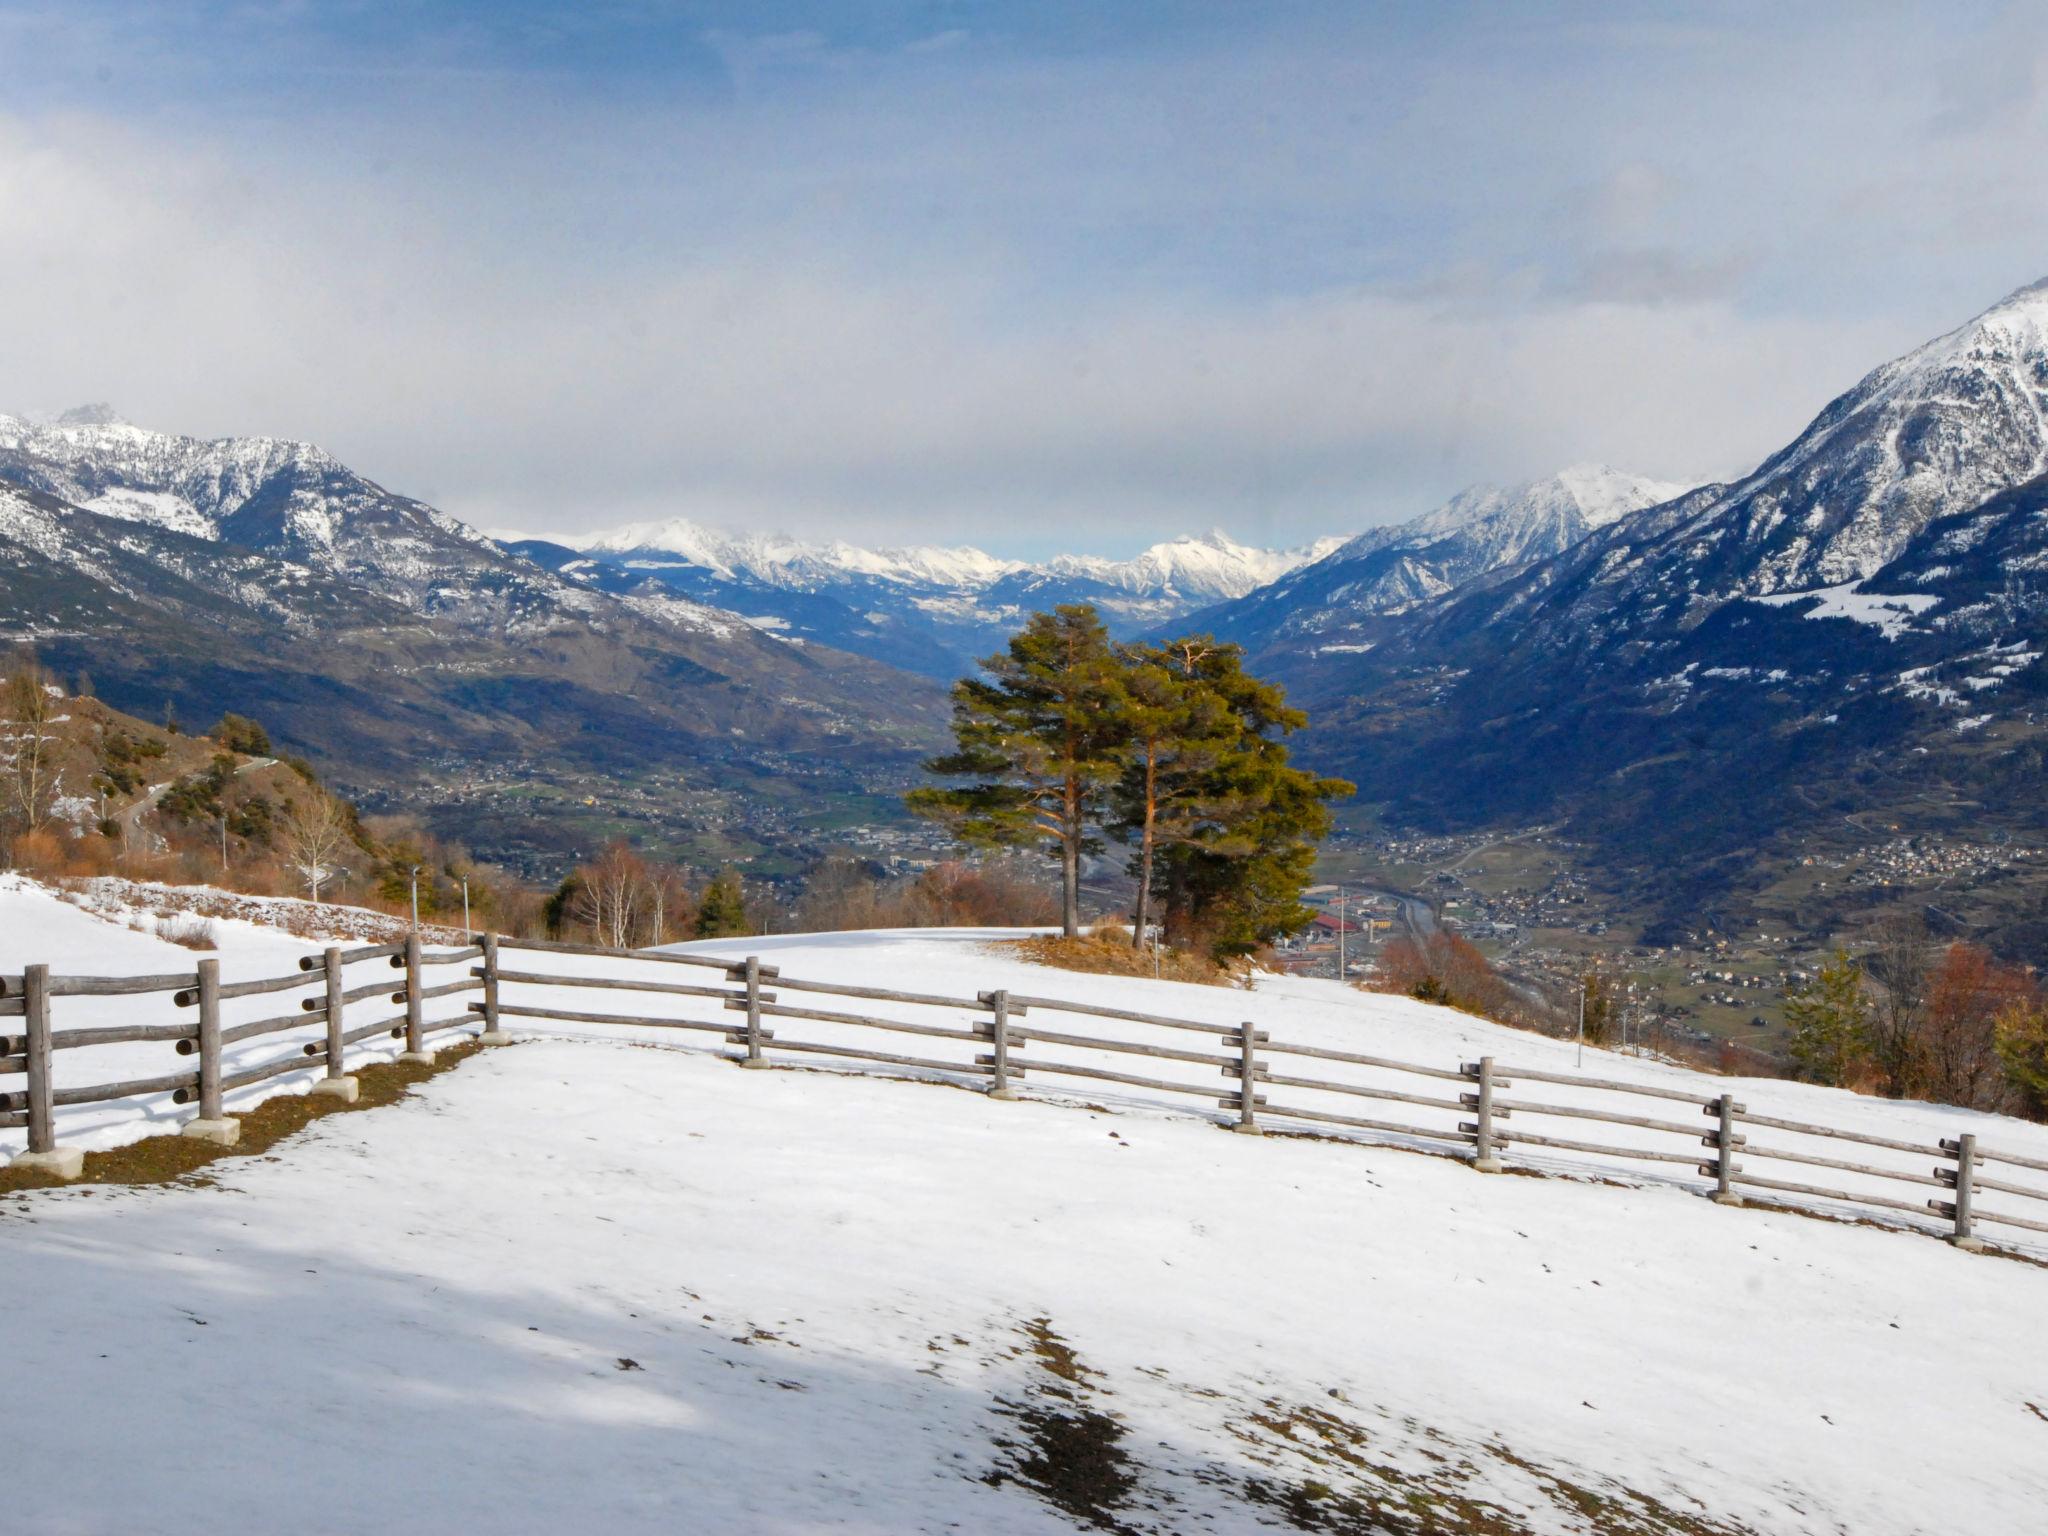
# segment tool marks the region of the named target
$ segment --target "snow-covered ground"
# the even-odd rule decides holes
[[[1028,1486],[1055,1446],[1119,1438],[1128,1486],[1102,1518],[1139,1532],[1272,1529],[1356,1499],[1346,1530],[1989,1532],[2031,1530],[2048,1495],[2048,1271],[1893,1232],[1714,1205],[1666,1184],[1480,1177],[1450,1159],[1316,1141],[1219,1135],[1199,1104],[1101,1084],[1033,1080],[1030,1103],[854,1074],[736,1071],[687,1037],[550,1026],[545,1037],[479,1057],[392,1108],[327,1118],[266,1156],[216,1163],[209,1187],[45,1191],[0,1201],[0,1361],[16,1390],[1,1522],[8,1531],[351,1531],[1055,1531],[1077,1523]],[[964,995],[990,987],[1118,1001],[1413,1059],[1569,1064],[1570,1049],[1412,1003],[1283,979],[1246,993],[1045,972],[988,952],[985,934],[796,936],[734,944],[799,974]],[[192,957],[14,886],[0,890],[7,956],[105,972],[175,969]],[[1785,1112],[1919,1137],[1968,1124],[2020,1151],[2042,1146],[2039,1127],[1780,1084],[1742,1082],[1736,1091]],[[227,977],[275,973],[312,945],[221,923]],[[66,1140],[109,1143],[153,1126],[100,1113],[65,1124]],[[1588,1052],[1589,1071],[1685,1082],[1678,1069]],[[579,992],[571,1006],[624,1010],[618,994]],[[122,1000],[61,999],[83,1021]],[[781,1021],[787,1035],[825,1039],[829,1026]],[[1440,1526],[1411,1525],[1420,1499],[1434,1499]]]
[[[737,959],[752,952],[794,977],[971,999],[994,988],[1138,1010],[1230,1028],[1249,1020],[1280,1042],[1336,1049],[1446,1069],[1492,1054],[1505,1078],[1519,1068],[1659,1086],[1707,1099],[1730,1090],[1749,1112],[1872,1134],[1929,1148],[1918,1153],[1854,1146],[1767,1129],[1747,1132],[1755,1146],[1846,1159],[1928,1179],[1937,1141],[1975,1131],[1983,1148],[2048,1160],[2048,1127],[1938,1104],[1884,1102],[1832,1089],[1768,1079],[1729,1079],[1510,1030],[1452,1010],[1301,978],[1265,975],[1251,991],[1068,973],[1022,963],[994,945],[1017,931],[952,929],[761,937],[678,947]],[[65,904],[37,885],[0,879],[0,971],[43,958],[59,973],[118,974],[188,970],[196,956],[121,923]],[[1182,1113],[1230,1118],[1216,1101],[1236,1086],[1215,1065],[1143,1059],[1039,1042],[1018,1049],[1013,1060],[1027,1068],[1034,1057],[1185,1083],[1201,1092],[1190,1096],[1055,1075],[1026,1077],[1026,1092],[1121,1107],[1172,1107]],[[1540,1169],[1699,1188],[1692,1157],[1710,1155],[1686,1133],[1523,1114],[1502,1121],[1502,1132],[1685,1153],[1689,1161],[1667,1164],[1510,1145],[1515,1160]],[[59,1141],[93,1150],[164,1130],[192,1114],[162,1097],[59,1108]],[[507,983],[505,1002],[607,1014],[684,1016],[738,1024],[713,1001]],[[215,920],[225,982],[285,973],[322,945],[239,919]],[[1699,1106],[1527,1081],[1501,1092],[1503,1104],[1552,1104],[1621,1112],[1706,1134],[1713,1128]],[[192,1066],[164,1043],[60,1051],[54,1060],[59,1088],[161,1075]],[[768,1027],[785,1037],[969,1064],[986,1044],[943,1041],[804,1020],[767,1019]],[[1451,1130],[1471,1114],[1275,1084],[1263,1090],[1273,1105]],[[1235,1047],[1218,1036],[1036,1010],[1015,1028],[1164,1044],[1235,1059]],[[1260,1059],[1275,1076],[1315,1078],[1455,1100],[1465,1085],[1264,1050]],[[715,983],[716,973],[506,949],[507,970]],[[160,996],[56,999],[57,1028],[185,1018]],[[514,1032],[621,1039],[682,1049],[725,1050],[716,1035],[508,1018]],[[1765,1177],[1894,1198],[1914,1196],[1913,1187],[1835,1169],[1750,1158],[1743,1167]],[[943,1010],[790,992],[782,1001],[960,1027],[987,1015],[980,1009]],[[229,1046],[227,1074],[296,1054],[323,1029],[315,1023]],[[280,1015],[319,990],[310,974],[307,991],[227,1000],[225,1025]],[[279,1091],[301,1091],[321,1071],[316,1066],[229,1094],[229,1111]],[[2048,1242],[2019,1228],[1984,1227],[2000,1243],[2048,1258]],[[2048,1220],[2048,1204],[1986,1193],[1979,1206]],[[379,998],[350,1005],[350,1025],[396,1014],[397,1006]],[[380,959],[350,968],[350,987],[400,975]],[[350,1048],[350,1060],[395,1055],[401,1044],[381,1036]],[[466,997],[429,1001],[428,1023],[463,1017]],[[2048,1175],[1999,1166],[1996,1178],[2048,1191]],[[19,1147],[23,1132],[0,1130],[0,1150]],[[1442,1152],[1447,1144],[1416,1137],[1408,1145]],[[429,971],[430,984],[455,979],[453,969]],[[835,1070],[863,1071],[859,1063],[833,1060]],[[1921,1226],[1942,1229],[1931,1212]]]

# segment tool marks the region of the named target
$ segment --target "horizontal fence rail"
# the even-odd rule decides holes
[[[114,978],[53,975],[45,965],[0,978],[0,1027],[0,1129],[27,1129],[28,1154],[62,1170],[54,1109],[159,1095],[199,1107],[186,1132],[232,1141],[222,1096],[293,1072],[323,1071],[313,1090],[353,1099],[348,1050],[377,1037],[404,1042],[400,1059],[431,1060],[427,1038],[463,1028],[497,1044],[507,1018],[712,1035],[748,1068],[818,1058],[968,1081],[1005,1100],[1026,1082],[1105,1083],[1196,1100],[1243,1134],[1280,1130],[1359,1132],[1411,1146],[1452,1150],[1489,1173],[1531,1149],[1648,1164],[1722,1202],[1838,1206],[1937,1223],[1958,1247],[1982,1248],[1981,1226],[2048,1234],[2048,1179],[2048,1159],[1977,1145],[1975,1135],[1919,1140],[1754,1113],[1729,1095],[1477,1061],[1433,1064],[1274,1038],[1251,1023],[1219,1024],[1001,989],[963,997],[787,976],[754,956],[738,960],[483,934],[458,947],[425,951],[419,937],[304,956],[288,975],[222,982],[217,959],[201,959],[191,973]],[[54,1053],[115,1044],[163,1044],[197,1066],[122,1082],[56,1086]],[[167,993],[180,1018],[95,1027],[53,1028],[53,999],[148,996]],[[502,964],[504,950],[633,964],[626,974],[557,973]],[[323,1033],[270,1060],[227,1063],[228,1046],[314,1025]],[[223,1001],[297,991],[296,1010],[222,1026]],[[377,1000],[403,1007],[397,1015],[350,1022],[349,1006]],[[382,960],[402,976],[350,981],[349,967]],[[427,1002],[469,999],[453,1017],[426,1018]],[[826,1005],[844,1002],[921,1010],[923,1018]],[[594,993],[589,1009],[535,991]],[[462,965],[453,978],[426,985],[425,972]],[[1089,1020],[1121,1026],[1117,1033],[1087,1032]],[[683,981],[674,966],[717,974]]]

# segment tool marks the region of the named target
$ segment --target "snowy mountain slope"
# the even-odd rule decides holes
[[[863,773],[904,771],[935,739],[943,701],[924,681],[853,655],[793,642],[706,602],[664,589],[613,595],[548,571],[427,505],[386,491],[311,446],[261,439],[202,442],[120,424],[97,410],[49,425],[0,420],[0,634],[35,642],[62,676],[89,675],[110,703],[155,719],[168,707],[196,722],[230,711],[259,716],[290,750],[313,757],[345,792],[416,807],[481,854],[531,863],[581,833],[534,818],[519,798],[447,795],[448,783],[480,777],[512,788],[541,784],[584,801],[593,771],[615,786],[685,768],[694,784],[787,828],[772,808],[791,753],[820,756],[837,788],[865,794]]]
[[[440,617],[469,630],[498,632],[546,627],[567,618],[601,619],[601,607],[575,586],[508,555],[479,532],[423,503],[388,492],[310,444],[265,438],[193,439],[137,427],[114,418],[106,408],[92,406],[43,425],[0,415],[0,479],[106,516],[252,551],[331,575],[421,615]]]
[[[1937,517],[1967,510],[2048,470],[2048,280],[2018,291],[1957,330],[1876,369],[1826,408],[1797,438],[1743,479],[1603,530],[1573,549],[1557,571],[1509,595],[1503,613],[1561,638],[1561,629],[1640,637],[1644,631],[1692,626],[1733,598],[1825,589],[1875,575]]]
[[[2048,286],[2035,284],[1954,331],[1872,371],[1748,477],[1699,489],[1596,529],[1559,555],[1461,587],[1372,625],[1316,631],[1317,605],[1273,616],[1259,658],[1316,717],[1305,751],[1405,819],[1441,828],[1558,820],[1587,843],[1600,878],[1655,915],[1659,933],[1770,882],[1846,813],[1868,814],[1909,835],[2048,836],[2039,766],[2048,601],[2029,518],[2003,497],[2041,474],[2048,379]],[[2048,926],[2005,918],[1984,936],[2021,958],[2041,960]],[[1983,678],[1982,701],[1964,714],[1972,688],[1946,678]]]
[[[613,593],[657,585],[731,609],[777,629],[947,679],[999,646],[1033,611],[1068,602],[1093,602],[1118,635],[1134,634],[1221,601],[1240,596],[1336,546],[1333,538],[1290,552],[1260,549],[1236,542],[1220,531],[1159,543],[1128,560],[1066,555],[1036,564],[998,559],[973,548],[864,549],[845,543],[806,543],[778,535],[727,535],[685,520],[631,525],[604,534],[510,541],[508,547],[563,575]]]
[[[1205,615],[1203,621],[1257,653],[1277,648],[1368,645],[1383,627],[1381,620],[1476,583],[1497,579],[1564,550],[1627,515],[1686,494],[1687,486],[1622,473],[1599,465],[1579,465],[1544,479],[1508,488],[1474,486],[1415,520],[1362,532],[1328,553]]]
[[[315,1501],[327,1531],[769,1530],[1250,1532],[1289,1528],[1665,1536],[1865,1536],[2027,1528],[2048,1489],[2037,1447],[2045,1346],[2020,1321],[2041,1305],[2044,1273],[1892,1233],[1713,1205],[1670,1189],[1478,1176],[1446,1159],[1315,1141],[1244,1139],[1121,1093],[1104,1106],[1020,1102],[837,1073],[738,1072],[701,1054],[585,1038],[541,1040],[470,1061],[394,1108],[329,1118],[267,1157],[214,1164],[210,1187],[27,1195],[0,1208],[0,1293],[10,1297],[10,1364],[38,1383],[38,1412],[20,1420],[10,1512],[25,1529],[263,1530]],[[889,981],[913,969],[943,988],[1009,971],[965,936],[801,935],[768,942],[788,973]],[[1219,1019],[1246,995],[1014,968],[1037,992],[1095,985],[1178,1014],[1204,994]],[[1361,1038],[1383,1023],[1331,984],[1294,982],[1272,1000]],[[189,1427],[136,1384],[166,1378],[232,1456],[194,1458]],[[124,1448],[90,1480],[63,1474],[85,1436]],[[1394,1031],[1487,1027],[1404,1003]],[[233,931],[228,960],[264,968]]]

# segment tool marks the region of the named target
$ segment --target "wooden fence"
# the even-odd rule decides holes
[[[1274,1038],[1250,1023],[1219,1025],[1004,989],[957,997],[789,977],[754,956],[739,960],[480,935],[468,946],[427,951],[416,934],[404,942],[324,951],[283,977],[222,983],[217,959],[200,960],[193,972],[129,977],[58,976],[40,964],[0,979],[0,1030],[19,1017],[24,1032],[0,1034],[0,1129],[26,1128],[29,1156],[70,1178],[79,1157],[56,1146],[56,1108],[164,1094],[198,1109],[186,1132],[232,1141],[223,1095],[277,1076],[324,1066],[315,1090],[354,1095],[344,1068],[349,1048],[378,1035],[404,1041],[404,1058],[428,1059],[428,1037],[466,1027],[497,1043],[511,1018],[707,1034],[736,1049],[742,1067],[818,1057],[978,1083],[1002,1100],[1031,1078],[1098,1082],[1197,1099],[1242,1133],[1269,1125],[1455,1150],[1488,1173],[1524,1149],[1650,1163],[1728,1204],[1826,1202],[1854,1213],[1934,1219],[1958,1247],[1983,1248],[1982,1225],[2048,1234],[2048,1181],[2026,1183],[2022,1174],[2048,1174],[2048,1161],[1979,1145],[1974,1135],[1919,1141],[1756,1114],[1728,1095],[1478,1062],[1432,1065]],[[178,1072],[87,1086],[54,1086],[53,1054],[86,1046],[162,1042],[196,1063]],[[52,1026],[59,998],[165,995],[180,1018],[63,1030]],[[223,1057],[232,1044],[322,1022],[324,1036],[280,1057],[228,1071]],[[633,963],[630,975],[559,974],[506,964],[511,950]],[[289,1011],[224,1027],[224,1000],[311,990]],[[535,989],[626,993],[643,1012],[569,1010]],[[818,999],[907,1006],[927,1016],[913,1019],[821,1006]],[[404,975],[351,985],[350,968],[382,961]],[[451,996],[471,999],[459,1015],[428,1021],[424,1005]],[[348,1009],[375,1001],[402,1010],[350,1025]],[[1980,1206],[1984,1194],[2037,1203],[2018,1211]],[[800,1039],[770,1025],[784,1020],[826,1027]],[[1059,1016],[1108,1024],[1113,1033],[1084,1034]],[[1846,1188],[1814,1184],[1805,1169],[1831,1171]],[[462,964],[454,979],[431,983],[430,972]],[[1315,1102],[1275,1102],[1277,1090]]]

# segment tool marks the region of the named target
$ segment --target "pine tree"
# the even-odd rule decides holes
[[[1792,1033],[1788,1050],[1800,1078],[1825,1085],[1841,1086],[1849,1079],[1868,1048],[1871,1012],[1862,970],[1846,953],[1838,951],[1822,968],[1814,980],[1786,997],[1785,1014]]]
[[[1212,809],[1209,788],[1216,766],[1235,743],[1238,723],[1220,694],[1200,680],[1195,667],[1206,647],[1201,641],[1179,641],[1167,647],[1130,646],[1121,648],[1126,768],[1114,791],[1111,830],[1138,845],[1131,867],[1137,884],[1133,921],[1132,946],[1142,947],[1149,924],[1159,844],[1182,842]]]
[[[1584,1040],[1598,1047],[1604,1047],[1608,1044],[1616,1019],[1615,991],[1613,982],[1600,970],[1593,968],[1582,973],[1581,982],[1582,1035]]]
[[[750,935],[754,930],[747,912],[744,891],[737,873],[728,868],[720,871],[706,887],[699,899],[695,928],[695,937],[707,939]]]
[[[1231,719],[1227,744],[1199,777],[1199,793],[1190,796],[1159,855],[1167,931],[1182,942],[1201,942],[1219,959],[1251,953],[1274,938],[1306,928],[1315,915],[1298,900],[1312,876],[1317,846],[1330,827],[1328,801],[1353,793],[1352,784],[1292,767],[1283,737],[1307,724],[1306,714],[1286,704],[1283,689],[1244,673],[1241,648],[1202,637],[1175,643],[1191,682],[1213,694]]]
[[[1093,835],[1108,790],[1123,768],[1126,739],[1122,671],[1095,609],[1078,603],[1034,615],[1005,651],[982,662],[987,676],[962,679],[953,688],[953,729],[958,750],[924,765],[932,773],[973,783],[915,790],[905,799],[913,812],[944,822],[962,842],[985,847],[1042,845],[1060,859],[1062,873],[1062,925],[1067,937],[1079,932],[1079,875],[1082,856],[1097,845]]]

